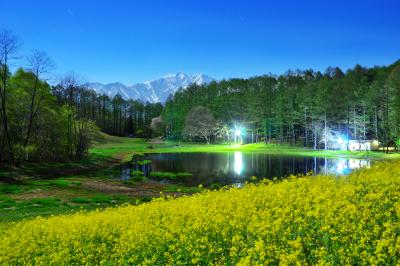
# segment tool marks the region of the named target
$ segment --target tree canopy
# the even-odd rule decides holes
[[[162,115],[168,129],[167,134],[169,138],[178,139],[185,137],[185,125],[193,107],[200,106],[207,108],[220,126],[231,129],[238,125],[242,125],[246,134],[245,138],[247,142],[255,142],[259,141],[297,144],[317,148],[324,148],[328,147],[329,136],[343,137],[347,139],[376,139],[385,145],[389,145],[400,137],[398,128],[400,113],[400,61],[386,67],[377,66],[369,68],[358,65],[344,72],[339,67],[330,67],[323,73],[309,69],[305,70],[288,71],[284,74],[279,76],[271,74],[244,79],[236,79],[224,80],[206,85],[193,85],[186,89],[181,89],[166,102]]]

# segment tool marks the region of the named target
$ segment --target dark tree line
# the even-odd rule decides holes
[[[99,95],[94,91],[87,88],[83,85],[76,85],[70,86],[63,83],[53,87],[53,94],[57,96],[58,101],[64,104],[76,106],[73,110],[78,110],[77,115],[80,118],[85,117],[95,122],[98,127],[104,132],[116,136],[122,136],[141,137],[148,138],[152,137],[151,120],[161,114],[163,106],[159,103],[143,103],[137,100],[125,100],[118,93],[115,97],[111,98],[106,95]]]
[[[283,75],[268,75],[245,79],[234,79],[211,83],[203,86],[193,85],[185,90],[181,90],[167,100],[163,114],[163,118],[167,126],[167,137],[176,139],[187,138],[194,140],[193,135],[186,134],[187,114],[192,114],[191,110],[200,106],[207,108],[217,122],[212,127],[217,127],[210,136],[215,140],[224,140],[226,134],[220,133],[239,126],[245,129],[245,138],[247,142],[256,142],[260,141],[286,143],[317,148],[326,148],[333,137],[343,136],[349,139],[377,139],[384,145],[391,145],[400,138],[399,128],[400,118],[400,61],[389,66],[368,68],[358,65],[344,73],[340,68],[329,68],[323,73],[311,70],[299,71],[289,71]],[[199,134],[197,139],[203,139]]]

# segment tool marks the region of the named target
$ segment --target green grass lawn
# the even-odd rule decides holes
[[[105,208],[128,203],[131,204],[136,204],[149,201],[149,197],[132,197],[121,194],[103,193],[99,191],[88,189],[82,186],[86,179],[84,178],[72,178],[45,180],[29,180],[19,184],[12,184],[0,183],[0,223],[4,223],[18,221],[25,218],[29,218],[39,216],[45,216],[68,213],[71,213],[82,210],[92,210],[100,208]]]
[[[90,154],[99,158],[116,158],[124,160],[130,160],[132,154],[137,153],[162,153],[185,152],[232,152],[236,151],[249,152],[257,152],[271,154],[290,155],[295,156],[330,157],[349,157],[360,158],[383,159],[393,159],[400,158],[400,153],[388,153],[371,151],[369,152],[361,151],[359,152],[353,151],[315,150],[308,148],[276,144],[267,144],[263,143],[240,145],[242,146],[227,144],[211,144],[180,142],[170,141],[166,141],[162,143],[153,144],[150,142],[141,139],[118,137],[112,137],[104,135],[104,140],[95,144],[90,150]]]

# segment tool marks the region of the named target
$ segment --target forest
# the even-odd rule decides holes
[[[241,129],[246,143],[263,142],[285,143],[315,148],[328,148],[328,142],[335,138],[367,140],[379,140],[382,146],[394,146],[399,139],[400,105],[400,60],[393,64],[388,66],[363,67],[359,65],[345,72],[337,67],[328,67],[324,73],[310,69],[306,70],[287,71],[283,76],[270,74],[246,79],[232,79],[215,82],[202,86],[193,85],[187,89],[178,91],[174,96],[169,98],[163,111],[163,118],[167,128],[166,134],[168,138],[198,140],[207,142],[232,140],[235,129]]]
[[[329,141],[336,138],[370,140],[379,140],[382,146],[395,146],[400,136],[398,125],[400,121],[400,60],[388,66],[363,67],[359,65],[345,72],[337,67],[328,67],[324,73],[310,69],[291,71],[281,75],[271,74],[244,79],[232,79],[212,82],[204,85],[192,85],[170,96],[164,106],[160,103],[143,103],[137,100],[125,100],[119,94],[112,98],[89,90],[76,74],[66,74],[50,85],[47,78],[54,67],[52,60],[44,51],[35,50],[22,61],[19,52],[21,41],[11,32],[4,30],[0,33],[0,64],[1,68],[0,105],[0,161],[17,165],[25,161],[52,161],[81,159],[86,155],[91,142],[99,130],[112,135],[147,138],[161,135],[168,139],[219,143],[232,141],[236,130],[240,130],[245,143],[265,142],[270,143],[285,143],[318,149],[327,149]]]
[[[10,31],[4,30],[0,32],[0,64],[1,68],[0,79],[0,163],[8,163],[14,165],[19,165],[25,161],[54,161],[77,160],[82,159],[87,153],[91,143],[100,129],[104,132],[118,136],[151,137],[150,124],[152,118],[158,116],[162,110],[162,105],[158,103],[153,104],[130,100],[128,102],[118,95],[112,99],[103,95],[98,95],[93,91],[87,89],[77,74],[67,74],[57,80],[54,86],[48,82],[48,78],[55,65],[49,56],[43,51],[35,50],[29,55],[24,57],[20,54],[21,40]],[[13,73],[11,69],[16,69]]]

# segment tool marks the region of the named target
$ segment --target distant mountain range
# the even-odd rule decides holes
[[[175,74],[170,74],[158,79],[128,86],[118,82],[108,84],[96,83],[87,83],[85,84],[88,88],[93,90],[100,94],[104,94],[113,97],[118,94],[122,96],[125,99],[133,99],[145,102],[147,101],[152,103],[159,102],[164,103],[169,95],[173,94],[180,88],[186,88],[190,85],[195,84],[201,85],[202,84],[208,84],[215,79],[203,74],[188,75],[184,73],[177,73]]]

